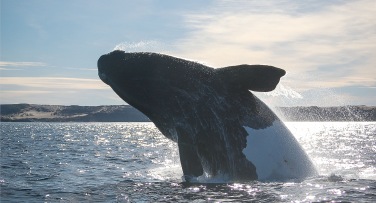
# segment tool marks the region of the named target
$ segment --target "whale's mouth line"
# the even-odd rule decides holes
[[[98,73],[99,78],[105,83],[110,86],[115,85],[110,78],[111,77],[109,77],[104,73],[100,71]],[[133,79],[128,79],[127,82],[130,83],[139,82],[144,80],[146,79],[138,78],[131,78]],[[154,80],[157,81],[159,80]]]
[[[103,82],[111,87],[115,92],[116,93],[124,100],[124,98],[123,98],[125,94],[123,90],[120,88],[114,83],[112,81],[105,73],[101,72],[98,73],[98,74],[100,78]]]
[[[116,86],[116,83],[113,82],[109,76],[105,73],[101,71],[98,71],[98,75],[99,77],[102,81],[103,82],[108,85],[112,87],[112,86]],[[130,78],[132,79],[127,79],[127,84],[131,84],[144,81],[146,79],[142,78]],[[160,80],[156,80],[154,81],[158,81]]]
[[[127,95],[126,92],[125,92],[120,88],[118,86],[115,82],[112,81],[110,77],[109,77],[104,73],[100,71],[98,73],[99,77],[103,82],[111,87],[115,92],[116,94],[117,92],[118,96],[127,102],[128,102],[126,98],[124,97]]]

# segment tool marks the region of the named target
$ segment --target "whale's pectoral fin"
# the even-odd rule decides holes
[[[239,65],[237,66],[232,66],[221,68],[216,70],[216,73],[221,80],[228,83],[231,86],[235,88],[246,89],[254,91],[265,92],[274,90],[279,82],[281,77],[285,75],[285,70],[271,66],[263,65]]]
[[[180,158],[181,164],[185,180],[186,180],[188,183],[191,178],[200,176],[203,174],[203,170],[200,159],[199,159],[198,155],[194,146],[190,146],[180,142],[178,143]]]
[[[197,153],[197,147],[192,143],[191,138],[186,135],[181,133],[179,129],[177,129],[179,134],[178,143],[179,152],[181,164],[185,180],[188,182],[193,177],[197,177],[203,175],[203,167],[202,167],[200,159]]]

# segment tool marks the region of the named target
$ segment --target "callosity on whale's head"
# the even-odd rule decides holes
[[[150,53],[126,53],[122,51],[114,51],[100,57],[98,61],[98,76],[115,91],[122,99],[142,112],[151,119],[159,130],[168,138],[178,142],[181,163],[186,182],[196,178],[206,176],[212,177],[221,175],[230,180],[257,180],[259,172],[263,179],[283,175],[276,166],[286,165],[282,171],[288,171],[292,166],[295,171],[288,173],[289,179],[295,172],[301,177],[306,173],[299,171],[299,163],[304,162],[305,166],[310,162],[303,150],[297,150],[303,156],[291,156],[290,150],[284,150],[290,147],[292,142],[295,149],[300,149],[299,145],[286,128],[281,135],[290,137],[283,145],[275,147],[284,153],[277,156],[272,155],[273,150],[259,150],[260,154],[253,149],[263,149],[271,146],[263,146],[263,130],[273,126],[275,122],[280,122],[277,116],[261,101],[249,91],[272,91],[286,71],[272,66],[260,65],[241,65],[216,69],[197,63],[162,54]],[[260,136],[249,136],[250,129],[254,129]],[[278,125],[273,132],[278,135],[279,128],[285,128],[284,125]],[[307,160],[289,160],[295,157]],[[277,164],[265,164],[269,161],[277,162]]]

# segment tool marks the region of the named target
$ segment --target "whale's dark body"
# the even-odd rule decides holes
[[[99,77],[114,90],[122,99],[142,112],[151,119],[159,130],[168,138],[178,143],[181,163],[184,175],[186,180],[206,174],[212,176],[224,173],[230,180],[254,180],[258,179],[255,165],[243,155],[243,150],[247,145],[247,138],[248,134],[244,127],[255,129],[262,129],[272,126],[274,122],[279,120],[275,114],[261,101],[249,91],[272,91],[286,71],[271,66],[257,65],[242,65],[216,69],[197,63],[165,55],[153,53],[126,53],[122,51],[114,51],[99,58],[98,63]]]

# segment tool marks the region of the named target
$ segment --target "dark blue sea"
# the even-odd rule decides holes
[[[314,162],[320,175],[301,181],[275,182],[208,183],[186,184],[181,181],[182,173],[176,144],[166,139],[155,127],[152,123],[1,123],[1,149],[0,172],[1,202],[376,202],[376,122],[298,122],[286,124]]]

